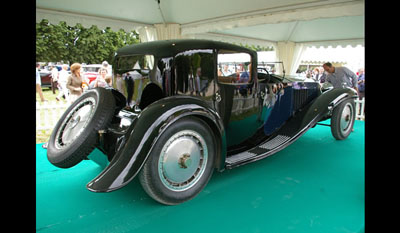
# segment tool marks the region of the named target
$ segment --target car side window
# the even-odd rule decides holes
[[[174,67],[173,71],[175,76],[175,83],[174,93],[177,94],[195,96],[204,97],[210,100],[214,93],[213,85],[214,86],[213,80],[214,78],[214,51],[211,49],[195,49],[181,52],[177,54],[174,59]]]
[[[143,90],[149,82],[150,71],[154,68],[154,59],[153,55],[133,55],[131,56],[122,56],[118,57],[116,61],[115,74],[121,77],[125,84],[126,89],[126,93],[128,104],[132,106],[134,105],[138,105],[141,101],[142,94]]]
[[[217,62],[218,82],[224,84],[238,85],[249,84],[251,81],[251,58],[250,54],[242,52],[238,52],[225,50],[218,50]]]

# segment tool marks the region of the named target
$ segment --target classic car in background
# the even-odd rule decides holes
[[[90,65],[82,65],[82,70],[84,79],[87,80],[88,80],[89,84],[93,81],[99,76],[99,72],[98,72],[101,67],[101,64],[92,64]]]
[[[141,184],[147,194],[160,203],[174,205],[192,199],[205,187],[214,170],[222,171],[250,163],[272,155],[288,146],[319,122],[330,118],[332,135],[339,140],[347,138],[351,132],[355,118],[355,108],[354,99],[357,93],[351,88],[324,89],[316,82],[301,80],[283,75],[270,74],[267,69],[258,66],[256,52],[242,47],[226,43],[206,40],[169,40],[137,44],[118,49],[113,64],[115,76],[132,73],[144,80],[143,85],[134,85],[136,108],[126,108],[126,98],[114,88],[95,88],[85,93],[68,108],[55,127],[48,143],[47,157],[50,162],[59,168],[68,168],[77,164],[88,156],[95,146],[105,154],[102,158],[89,156],[94,161],[101,164],[100,159],[106,160],[104,170],[86,185],[89,190],[95,192],[109,192],[122,188],[138,175]],[[277,68],[282,69],[282,64],[276,64]]]
[[[100,74],[99,75],[99,70],[102,66],[102,64],[91,64],[85,65],[87,64],[82,64],[82,69],[84,80],[88,81],[89,84],[97,78]],[[108,70],[108,74],[111,74],[112,70],[111,71],[112,67],[113,66],[109,66]]]
[[[51,68],[52,66],[50,65],[48,66],[44,66],[39,70],[41,79],[41,87],[46,87],[51,88],[51,83],[52,79]],[[61,72],[62,66],[60,65],[55,65],[59,72],[60,70]],[[70,75],[70,69],[69,66],[67,71]]]
[[[41,69],[39,70],[41,81],[41,87],[46,87],[51,88],[51,71],[50,71],[46,69]]]

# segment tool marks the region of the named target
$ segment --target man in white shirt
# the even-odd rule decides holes
[[[59,93],[56,99],[58,102],[63,95],[69,104],[69,91],[67,87],[66,88],[67,80],[67,79],[69,75],[67,71],[68,67],[69,66],[65,64],[62,66],[62,70],[59,73],[58,83],[59,87]]]
[[[56,66],[52,66],[51,75],[52,75],[51,80],[51,87],[54,95],[55,93],[56,95],[55,90],[57,89],[58,77],[59,73],[57,68]]]
[[[229,68],[227,64],[226,65],[225,63],[224,68],[222,71],[222,75],[225,76],[225,77],[230,75],[234,73],[229,69]]]
[[[41,102],[47,101],[44,97],[42,92],[41,85],[41,79],[39,69],[40,68],[40,64],[38,63],[36,63],[36,92],[38,92],[41,100]]]

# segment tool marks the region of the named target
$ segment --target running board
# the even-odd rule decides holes
[[[318,114],[307,124],[302,126],[302,122],[303,116],[307,111],[303,111],[302,113],[294,117],[284,124],[284,126],[272,135],[267,140],[252,148],[246,151],[226,157],[225,164],[226,169],[230,169],[253,162],[260,160],[274,154],[279,151],[285,148],[289,145],[295,141],[309,129],[313,127],[323,115]]]
[[[275,153],[284,148],[286,144],[290,142],[291,137],[284,135],[276,135],[276,136],[267,141],[262,144],[247,151],[243,152],[227,157],[226,162],[226,168],[229,169],[252,162],[259,160]]]

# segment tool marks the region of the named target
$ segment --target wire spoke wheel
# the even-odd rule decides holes
[[[96,108],[96,100],[92,97],[88,97],[82,101],[71,110],[61,125],[61,126],[57,132],[55,144],[56,148],[60,149],[71,144],[85,129],[92,118],[94,112]]]
[[[47,152],[48,160],[54,165],[61,168],[69,168],[79,163],[91,153],[97,144],[98,136],[98,130],[107,128],[111,122],[115,109],[115,100],[111,92],[103,88],[96,88],[83,94],[67,109],[55,126],[48,143]]]

